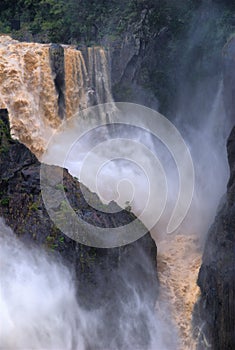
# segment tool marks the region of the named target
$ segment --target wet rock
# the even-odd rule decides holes
[[[76,279],[80,305],[87,309],[102,308],[105,319],[103,334],[108,348],[110,341],[117,339],[118,345],[122,343],[119,332],[121,333],[121,317],[126,311],[126,305],[135,302],[128,312],[128,330],[136,340],[135,348],[141,344],[141,349],[146,348],[149,341],[148,330],[148,311],[146,314],[138,305],[140,299],[147,310],[153,311],[157,296],[158,284],[156,270],[156,246],[149,233],[135,242],[125,246],[110,249],[96,248],[78,243],[71,239],[57,228],[50,218],[43,202],[40,185],[40,163],[27,147],[10,137],[10,130],[6,110],[0,110],[0,215],[21,239],[28,243],[41,245],[53,254],[62,256],[64,261],[74,273]],[[134,219],[134,215],[124,210],[114,214],[109,214],[95,209],[86,202],[81,191],[81,184],[77,181],[64,168],[63,187],[70,204],[78,216],[94,226],[105,227],[118,227],[130,222]],[[61,168],[54,166],[47,166],[48,171],[52,173],[51,179]],[[91,193],[92,200],[99,202],[98,196]],[[89,349],[98,349],[97,345],[91,344]],[[59,191],[58,184],[54,181],[55,190]]]
[[[235,129],[234,127],[227,142],[228,156],[231,173],[227,189],[227,194],[211,228],[210,228],[205,246],[202,262],[198,278],[198,282],[201,292],[201,296],[195,308],[195,314],[197,334],[199,338],[198,350],[210,348],[216,350],[231,350],[235,348],[235,251]]]
[[[227,114],[231,121],[235,121],[235,110],[234,106],[235,94],[235,72],[234,68],[235,50],[235,38],[232,38],[226,45],[223,50],[223,70],[224,92],[224,101]]]
[[[108,45],[109,49],[111,66],[111,75],[112,89],[114,100],[122,102],[132,102],[142,104],[154,109],[158,109],[158,99],[156,96],[156,89],[160,82],[156,77],[156,72],[158,72],[163,60],[161,56],[162,49],[166,44],[169,37],[168,28],[164,27],[158,32],[154,32],[150,27],[149,20],[150,10],[144,9],[141,14],[139,22],[134,23],[128,27],[126,31],[119,37],[112,41],[105,42],[105,38],[103,44]]]
[[[53,77],[54,75],[54,82],[56,90],[58,94],[58,112],[60,117],[63,118],[65,113],[65,98],[64,94],[65,88],[65,79],[64,58],[64,50],[62,46],[58,44],[51,44],[49,49],[50,57],[50,61]]]

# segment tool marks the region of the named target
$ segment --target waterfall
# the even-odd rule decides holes
[[[1,81],[0,88],[0,92],[2,103],[1,107],[7,108],[9,112],[9,116],[11,124],[12,134],[28,146],[37,154],[43,151],[47,139],[54,129],[58,127],[59,123],[57,100],[57,96],[53,80],[51,74],[49,58],[49,45],[40,45],[32,43],[20,43],[13,40],[9,37],[2,36],[0,39],[0,75]]]
[[[89,79],[85,62],[84,58],[81,51],[75,50],[69,47],[64,50],[65,54],[65,59],[64,63],[65,71],[65,91],[66,117],[69,118],[71,117],[80,110],[88,107],[88,96],[89,92],[88,87],[89,83]]]
[[[110,76],[109,71],[107,58],[104,49],[99,47],[88,48],[88,61],[89,73],[90,81],[95,90],[97,104],[112,102],[113,100],[111,92],[110,80]]]
[[[100,47],[96,47],[79,50],[71,46],[19,42],[7,36],[0,36],[0,108],[8,108],[12,134],[31,149],[39,158],[44,151],[49,138],[61,123],[61,119],[69,119],[79,111],[93,105],[112,101],[109,77],[109,68],[105,50]]]
[[[62,45],[63,57],[58,58],[56,49],[52,56],[51,44],[20,43],[6,36],[0,36],[0,100],[1,108],[8,108],[12,131],[15,137],[27,145],[36,155],[41,156],[46,146],[47,140],[61,124],[62,119],[71,119],[78,112],[96,104],[113,101],[110,87],[108,63],[105,50],[99,47],[77,49],[71,46]],[[219,198],[225,189],[227,170],[224,142],[228,131],[223,129],[225,118],[222,103],[222,83],[220,83],[214,97],[209,115],[199,108],[202,104],[203,86],[199,85],[200,94],[190,100],[190,105],[199,127],[186,122],[186,112],[181,105],[175,122],[187,141],[196,165],[197,181],[195,195],[191,211],[180,229],[174,235],[162,238],[159,233],[160,226],[151,231],[158,244],[158,266],[159,278],[162,285],[160,297],[157,303],[157,313],[161,315],[162,321],[152,319],[155,324],[152,328],[158,327],[162,332],[162,337],[168,337],[173,322],[177,327],[179,336],[178,348],[193,350],[191,323],[192,310],[199,293],[196,281],[201,259],[201,238],[205,233],[215,213]],[[146,193],[146,183],[137,168],[124,166],[117,161],[109,164],[107,168],[102,169],[100,184],[104,192],[111,191],[111,199],[115,197],[113,191],[121,179],[130,176],[137,189],[135,206],[132,208],[137,214]],[[53,163],[59,164],[65,143],[76,130],[67,130],[66,137],[62,137],[51,151]],[[77,176],[84,154],[74,147],[74,159],[68,159],[66,166],[72,174]],[[70,328],[74,330],[74,322],[89,323],[91,319],[85,314],[79,319],[79,308],[75,301],[72,288],[71,298],[72,308],[76,315]],[[175,338],[168,346],[162,338],[153,344],[153,349],[176,349]],[[93,167],[86,174],[87,185],[95,191]],[[59,347],[77,349],[70,343],[64,343],[62,339]],[[182,105],[187,106],[189,98],[182,93]],[[133,307],[142,306],[138,295]],[[143,137],[134,131],[134,137],[138,141]],[[14,348],[14,344],[3,343],[7,349]],[[6,313],[10,326],[13,318]],[[137,153],[135,149],[129,148],[129,154]],[[52,298],[50,308],[52,315],[54,311]],[[81,336],[81,345],[78,349],[83,349],[83,337]],[[53,280],[59,279],[51,271]],[[45,343],[40,343],[39,349],[45,347]],[[123,193],[128,195],[128,190],[124,187]],[[64,281],[70,281],[67,273]],[[56,308],[61,312],[60,305],[56,304]],[[106,117],[105,109],[102,114],[102,118]],[[139,159],[143,158],[143,154],[138,153]],[[149,215],[155,212],[154,205]],[[23,349],[28,345],[22,341]],[[153,182],[158,177],[153,174]],[[219,180],[213,175],[218,173]],[[79,119],[75,126],[79,128]],[[53,343],[51,348],[59,346]],[[176,182],[173,174],[172,181]],[[45,282],[45,276],[41,278]],[[68,282],[65,288],[69,288]]]

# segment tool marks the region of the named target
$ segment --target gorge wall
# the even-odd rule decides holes
[[[104,37],[102,43],[109,47],[111,62],[111,80],[113,93],[115,101],[125,101],[143,104],[151,108],[156,109],[167,116],[170,120],[174,120],[177,114],[187,114],[192,124],[196,123],[199,119],[196,113],[195,100],[200,99],[199,105],[209,114],[211,107],[210,102],[214,99],[215,87],[221,78],[222,70],[221,50],[235,28],[234,15],[234,5],[231,1],[215,0],[203,0],[201,1],[169,1],[165,3],[160,1],[146,2],[142,7],[138,17],[129,23],[126,29],[112,40]]]
[[[45,248],[56,260],[60,254],[64,262],[71,270],[75,279],[79,303],[83,309],[95,311],[99,309],[100,317],[97,328],[91,338],[85,338],[86,349],[109,349],[112,343],[112,349],[140,349],[147,348],[154,339],[152,330],[153,324],[152,320],[154,307],[158,292],[158,283],[156,269],[156,246],[149,233],[134,243],[122,247],[110,249],[99,249],[80,244],[68,237],[56,227],[49,217],[42,198],[40,186],[40,163],[27,147],[18,141],[11,138],[7,110],[0,110],[0,216],[5,219],[6,224],[12,228],[17,236],[26,243],[29,251],[31,246],[40,246]],[[82,220],[99,227],[117,227],[133,220],[133,214],[121,209],[118,213],[108,214],[101,212],[89,206],[84,198],[80,188],[81,184],[64,170],[64,184],[70,204]],[[54,166],[48,166],[48,175],[52,180],[59,167]],[[52,187],[53,194],[61,189],[55,182]],[[3,344],[7,344],[7,331],[5,336],[1,333]],[[98,197],[94,194],[90,194],[94,202],[99,202]],[[81,349],[74,344],[71,349]],[[76,344],[76,333],[72,343]],[[28,344],[33,345],[28,338]],[[39,297],[44,298],[43,292]],[[62,220],[68,220],[65,216]],[[98,336],[101,331],[102,337]]]
[[[0,87],[2,107],[8,109],[12,135],[28,146],[31,151],[39,157],[44,150],[47,140],[63,120],[71,118],[76,112],[95,104],[112,101],[109,79],[109,71],[105,51],[99,47],[77,49],[69,46],[17,42],[4,35],[1,39],[1,71],[2,83]],[[108,250],[99,250],[76,244],[63,235],[50,221],[40,194],[39,172],[40,164],[24,145],[2,138],[2,178],[6,179],[1,184],[2,205],[0,213],[10,227],[25,240],[32,240],[61,253],[75,267],[79,282],[82,303],[90,308],[104,303],[117,288],[111,302],[118,305],[116,293],[125,293],[125,288],[121,292],[118,287],[109,288],[108,284],[120,282],[122,278],[115,280],[113,273],[100,272],[104,270],[110,271],[110,266],[121,266],[121,270],[129,281],[130,275],[137,276],[133,268],[138,254],[131,251],[130,247]],[[182,236],[171,238],[171,245],[167,240],[160,244],[162,248],[158,260],[161,267],[160,276],[162,287],[161,298],[158,302],[157,315],[164,315],[167,307],[169,316],[162,316],[167,324],[166,334],[169,339],[168,349],[175,348],[173,337],[177,339],[178,347],[184,349],[191,347],[191,315],[194,302],[197,297],[198,291],[195,281],[201,258],[193,244],[194,261],[189,265],[191,273],[181,265],[194,238]],[[97,218],[97,213],[92,211],[79,196],[79,200],[71,194],[80,188],[66,172],[64,185],[72,197],[72,201],[78,211],[85,217]],[[153,271],[152,286],[142,283],[149,291],[146,295],[134,280],[132,284],[145,300],[151,293],[153,312],[156,299],[157,282]],[[144,275],[149,276],[149,256],[152,263],[157,259],[153,241],[149,238],[152,243],[142,254],[137,243],[140,255],[147,258],[147,266],[143,268],[143,276],[138,278],[145,280]],[[102,225],[109,225],[113,218],[103,215],[97,222],[103,221]],[[170,329],[168,323],[176,330],[169,335]],[[120,221],[128,219],[122,212]],[[13,160],[7,166],[8,157]],[[175,255],[178,260],[172,259],[171,255]],[[189,283],[192,283],[192,288],[188,288]],[[114,218],[115,226],[118,218]],[[17,159],[17,153],[22,155]],[[122,259],[123,248],[125,252]],[[130,266],[128,260],[132,260]],[[96,297],[97,291],[100,297]],[[179,337],[175,336],[178,331]]]
[[[234,127],[228,141],[228,156],[231,172],[230,178],[228,184],[228,190],[226,195],[223,199],[214,222],[210,229],[205,246],[201,267],[199,273],[198,282],[201,292],[201,296],[195,307],[195,316],[197,327],[196,334],[199,340],[198,349],[202,350],[209,348],[216,350],[230,350],[234,349],[235,343],[235,318],[234,314],[235,306],[235,286],[234,282],[235,270],[235,258],[234,254],[235,242],[234,236],[235,228],[235,169],[235,129]]]
[[[209,231],[204,250],[201,267],[199,273],[198,282],[201,292],[201,296],[195,307],[195,318],[197,326],[197,335],[199,340],[198,349],[200,350],[212,348],[214,350],[232,350],[235,346],[235,260],[235,176],[235,127],[233,127],[227,143],[228,159],[230,170],[230,176],[227,187],[227,192],[221,200],[215,220]],[[235,118],[234,100],[235,92],[235,71],[234,67],[235,49],[235,40],[233,37],[225,47],[223,52],[224,58],[224,99],[226,110],[228,116],[234,124]]]
[[[44,150],[47,140],[64,119],[70,118],[78,111],[95,104],[112,101],[106,52],[99,47],[77,49],[71,46],[51,44],[21,43],[4,36],[0,38],[0,75],[2,83],[0,87],[0,98],[1,108],[8,108],[12,135],[28,146],[33,153],[40,156]],[[116,280],[112,274],[118,266],[124,266],[130,258],[133,262],[127,271],[127,279],[133,274],[144,280],[144,284],[151,295],[147,296],[153,305],[157,292],[151,285],[152,281],[156,282],[156,276],[151,269],[155,262],[156,255],[155,246],[149,236],[140,242],[119,250],[99,250],[76,244],[59,232],[50,221],[43,206],[39,188],[39,164],[36,159],[24,146],[10,139],[2,137],[1,154],[3,161],[1,165],[1,214],[18,235],[41,244],[69,258],[69,263],[76,266],[76,274],[83,280],[79,285],[84,304],[88,307],[95,307],[109,298],[114,290],[114,305],[118,299],[118,283],[122,284],[122,276]],[[171,43],[172,32],[167,27],[163,27],[155,33],[148,33],[148,13],[143,10],[141,21],[110,46],[110,51],[113,93],[117,100],[137,102],[154,108],[158,107],[157,93],[168,95],[167,102],[168,108],[172,95],[165,89],[168,85],[164,83],[166,71],[170,68],[169,80],[175,80],[180,97],[180,105],[188,104],[195,91],[205,95],[203,100],[195,99],[186,114],[195,124],[199,124],[198,111],[195,106],[207,104],[214,92],[214,82],[220,79],[220,68],[214,76],[214,69],[221,60],[216,60],[206,74],[205,81],[210,75],[214,80],[205,88],[193,89],[186,83],[181,90],[181,84],[189,74],[192,81],[194,77],[190,68],[196,57],[198,66],[203,64],[208,69],[208,60],[204,58],[200,51],[200,37],[190,46],[192,37],[187,38],[183,46],[179,45],[176,51],[182,62],[181,70],[174,62],[174,70],[170,64],[169,57],[163,55]],[[209,233],[198,281],[202,295],[195,312],[200,321],[196,326],[196,336],[199,340],[199,349],[213,348],[221,350],[233,349],[231,332],[233,319],[232,313],[234,295],[231,262],[233,258],[231,251],[234,230],[233,189],[234,176],[231,175],[228,198]],[[182,349],[191,348],[191,313],[194,303],[198,296],[198,289],[195,283],[197,272],[200,264],[201,255],[196,246],[194,238],[177,235],[171,239],[171,247],[168,241],[160,243],[159,266],[160,278],[163,288],[164,298],[174,303],[171,315],[178,326],[180,335],[184,341]],[[232,40],[225,53],[227,59],[224,64],[224,99],[229,119],[233,122],[235,113],[233,108],[235,80],[233,75],[234,67],[234,43]],[[84,201],[71,195],[71,199],[76,209],[82,209],[81,214],[102,225],[109,225],[111,219],[105,216],[97,219],[97,213],[87,206]],[[150,256],[151,270],[143,271],[138,261],[139,248],[144,249],[143,256]],[[79,187],[66,172],[65,183],[68,192],[79,191]],[[234,131],[228,145],[230,164],[233,169]],[[204,26],[211,14],[209,1],[205,17],[203,11],[199,12],[198,18],[204,18]],[[129,214],[122,212],[121,216],[114,219],[114,225],[120,221],[129,219]],[[200,35],[200,22],[196,21],[191,29],[193,34],[196,27]],[[137,289],[142,296],[142,283],[134,280]],[[110,323],[110,330],[115,328],[113,319]],[[186,260],[191,262],[186,266],[181,266]],[[88,275],[88,281],[81,278]],[[108,292],[110,279],[112,287]],[[185,50],[188,44],[191,50]],[[186,60],[188,65],[182,66]],[[12,162],[8,163],[9,155]],[[106,313],[110,315],[110,308]]]

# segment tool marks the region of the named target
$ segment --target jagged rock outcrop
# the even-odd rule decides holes
[[[125,303],[137,293],[139,297],[147,307],[153,310],[157,294],[156,257],[156,246],[149,233],[134,243],[121,247],[109,249],[94,248],[77,243],[62,233],[53,223],[48,215],[42,199],[40,187],[40,163],[27,147],[15,140],[11,140],[7,110],[0,110],[0,215],[21,239],[32,244],[38,244],[62,256],[65,262],[74,270],[77,281],[79,300],[82,305],[87,308],[103,308],[106,316],[105,333],[108,348],[109,342],[115,338],[121,345],[122,339],[118,339],[118,335],[121,325],[118,321],[125,307]],[[98,211],[89,206],[82,195],[80,184],[65,169],[63,183],[70,203],[74,210],[85,220],[100,227],[115,227],[131,221],[135,217],[124,209],[114,215]],[[149,340],[146,331],[148,327],[148,316],[134,308],[133,315],[129,315],[133,320],[133,324],[130,324],[130,332],[136,335],[136,347],[145,348]],[[51,173],[59,167],[48,166]],[[93,195],[94,201],[99,201],[97,196]],[[92,350],[92,340],[88,340]]]
[[[234,127],[228,140],[228,156],[231,172],[226,198],[219,209],[214,223],[210,229],[205,246],[203,257],[198,279],[198,284],[201,290],[201,296],[195,308],[195,314],[198,332],[197,336],[199,341],[198,348],[201,350],[209,348],[216,350],[231,350],[235,348],[235,253],[235,129]]]

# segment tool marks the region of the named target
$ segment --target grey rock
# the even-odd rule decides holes
[[[34,244],[42,246],[52,254],[58,256],[73,271],[81,306],[87,309],[102,309],[105,321],[102,325],[106,329],[100,329],[105,348],[109,348],[110,343],[115,340],[119,349],[124,348],[126,344],[122,344],[122,317],[128,318],[128,331],[136,343],[132,345],[136,349],[145,349],[150,340],[149,332],[150,324],[149,314],[154,312],[154,307],[158,292],[158,283],[156,267],[156,246],[149,233],[135,242],[125,246],[110,249],[90,247],[76,242],[59,230],[51,220],[44,205],[40,188],[40,163],[27,147],[15,140],[11,139],[7,110],[0,110],[0,216],[4,218],[7,225],[11,227],[17,236],[28,244]],[[84,198],[78,182],[64,169],[63,185],[70,204],[78,216],[92,225],[102,227],[118,227],[130,222],[135,218],[134,214],[121,209],[118,213],[110,214],[99,211],[88,205]],[[92,339],[88,339],[88,349],[98,349],[98,345],[92,343]],[[55,166],[48,166],[47,169],[52,175],[60,168]],[[146,311],[138,307],[138,300],[142,301]],[[99,201],[98,197],[91,193],[92,200]],[[127,313],[126,306],[131,304],[133,307]],[[59,190],[55,188],[54,192]]]

